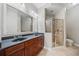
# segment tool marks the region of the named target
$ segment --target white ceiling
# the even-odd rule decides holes
[[[38,9],[42,7],[46,8],[47,10],[47,14],[50,15],[55,14],[60,10],[67,4],[65,3],[33,3],[34,6]],[[51,12],[52,11],[54,12]]]
[[[57,13],[59,11],[64,7],[65,7],[66,4],[62,3],[64,4],[60,3],[52,3],[51,6],[47,7],[46,10],[47,8],[47,13],[48,15],[52,15]]]
[[[47,4],[45,3],[33,3],[33,5],[37,8],[43,7],[43,6]]]

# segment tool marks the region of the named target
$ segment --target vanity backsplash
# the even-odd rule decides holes
[[[11,39],[15,37],[21,36],[25,36],[34,35],[36,36],[40,34],[45,35],[43,33],[39,33],[35,32],[36,33],[24,34],[20,35],[22,34],[18,35],[10,36],[2,37],[2,40]]]

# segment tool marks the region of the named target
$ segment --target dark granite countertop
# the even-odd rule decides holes
[[[37,34],[39,35],[34,35],[22,36],[23,38],[27,38],[21,41],[11,42],[15,39],[12,39],[14,38],[3,40],[2,39],[1,46],[0,50],[2,50],[11,46],[24,42],[32,39],[43,35],[41,34]]]

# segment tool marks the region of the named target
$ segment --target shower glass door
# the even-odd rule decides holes
[[[54,39],[53,37],[54,45],[55,47],[59,46],[63,46],[64,42],[64,20],[62,19],[55,19],[54,22],[54,27],[53,25],[54,29],[54,32],[53,30],[54,34]]]

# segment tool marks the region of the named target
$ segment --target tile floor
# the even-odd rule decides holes
[[[39,56],[79,56],[79,47],[60,47],[58,48],[52,48],[52,50],[48,50],[44,48],[38,55]]]

